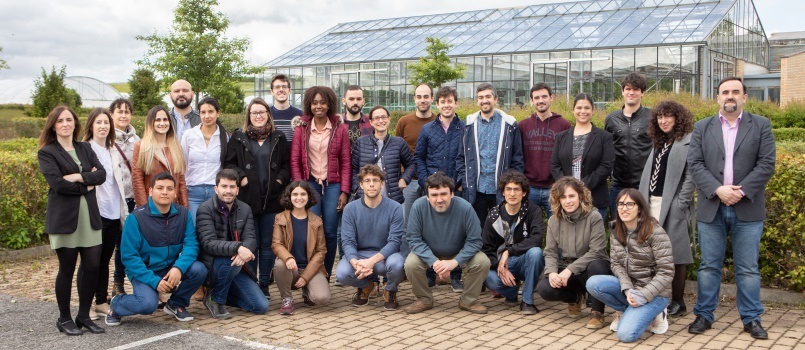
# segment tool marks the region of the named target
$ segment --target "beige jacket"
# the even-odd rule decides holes
[[[546,245],[544,251],[545,266],[543,275],[547,276],[551,273],[559,273],[566,268],[574,274],[579,274],[587,270],[588,264],[594,260],[609,260],[606,250],[606,239],[604,222],[597,210],[593,210],[584,217],[580,209],[566,218],[560,218],[555,213],[548,221],[548,226],[546,234]]]

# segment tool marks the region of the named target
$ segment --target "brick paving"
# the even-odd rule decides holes
[[[304,349],[591,349],[738,349],[788,349],[805,350],[805,310],[794,307],[766,307],[763,323],[769,333],[769,340],[756,340],[744,333],[734,301],[724,297],[718,308],[713,328],[702,335],[687,334],[687,327],[695,318],[692,313],[671,322],[668,332],[663,335],[644,334],[639,341],[631,344],[621,344],[609,329],[591,330],[585,328],[587,318],[573,319],[568,317],[565,304],[537,299],[538,315],[522,316],[517,307],[506,307],[501,299],[494,299],[486,292],[479,300],[490,309],[487,315],[476,315],[457,309],[458,294],[452,292],[448,285],[440,285],[434,288],[435,308],[417,315],[408,315],[402,309],[413,301],[409,283],[402,283],[399,294],[400,311],[383,311],[382,298],[373,299],[368,306],[357,308],[351,306],[350,301],[355,289],[347,287],[332,287],[333,297],[329,306],[307,308],[301,301],[300,291],[295,292],[296,315],[279,316],[279,293],[273,285],[269,313],[255,316],[230,306],[233,318],[221,321],[212,318],[201,302],[193,301],[189,309],[196,318],[187,324],[190,329],[273,345]],[[58,266],[56,256],[0,265],[0,293],[51,302],[55,303],[53,287]],[[157,310],[153,315],[126,317],[121,327],[127,327],[126,319],[140,317],[155,322],[176,323],[174,319]],[[692,294],[687,302],[690,311],[693,305]],[[73,303],[78,305],[74,287]]]

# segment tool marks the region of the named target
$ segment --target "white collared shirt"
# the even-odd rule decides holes
[[[221,154],[220,128],[216,126],[216,130],[211,137],[208,146],[205,142],[203,134],[201,130],[201,123],[183,133],[181,144],[187,163],[187,169],[185,174],[186,186],[211,185],[215,185],[215,177],[221,167],[220,153]]]
[[[114,164],[113,166],[110,150],[105,148],[94,141],[90,139],[89,143],[100,162],[106,172],[106,180],[100,185],[96,186],[96,198],[100,214],[104,218],[111,220],[119,220],[121,215],[121,196],[114,174]]]

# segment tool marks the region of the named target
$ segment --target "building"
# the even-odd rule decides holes
[[[283,73],[292,77],[293,104],[300,104],[304,89],[316,85],[332,86],[339,94],[347,85],[358,84],[363,87],[368,106],[380,104],[392,109],[413,110],[413,88],[408,81],[407,64],[416,62],[425,52],[425,37],[437,37],[454,46],[448,53],[455,63],[467,66],[465,78],[446,84],[455,86],[461,98],[474,97],[476,84],[490,82],[496,86],[501,102],[509,106],[528,103],[528,91],[535,82],[545,81],[552,86],[555,93],[570,96],[580,92],[588,92],[598,101],[613,101],[620,96],[620,80],[633,70],[643,74],[649,79],[649,90],[666,90],[712,97],[717,81],[726,76],[741,75],[746,67],[769,67],[769,42],[751,0],[593,0],[519,7],[341,23],[290,51],[269,62],[266,70],[255,78],[256,96],[269,96],[269,81],[274,74]]]
[[[112,101],[123,96],[112,86],[95,78],[80,76],[73,76],[64,78],[64,85],[69,88],[75,90],[81,98],[83,107],[91,108],[94,107],[108,107]],[[0,80],[0,104],[33,104],[32,94],[35,89],[35,85],[34,80],[28,79],[7,79],[5,80]]]

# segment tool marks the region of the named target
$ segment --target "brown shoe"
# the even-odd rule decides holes
[[[357,288],[356,292],[352,298],[352,305],[356,307],[367,305],[369,302],[370,293],[376,288],[375,283],[371,283],[369,286],[362,288]]]
[[[471,305],[467,306],[466,304],[465,306],[461,300],[458,305],[461,310],[470,311],[468,312],[479,314],[486,314],[488,311],[486,307],[482,304],[480,302],[476,302]]]
[[[382,291],[384,300],[384,309],[387,310],[397,310],[397,309],[399,305],[396,297],[397,293],[398,292],[388,291],[384,288]]]
[[[405,309],[405,312],[409,314],[414,314],[422,312],[433,308],[433,304],[427,304],[418,299],[417,299]]]
[[[583,294],[579,294],[578,297],[577,301],[574,303],[568,303],[568,315],[573,318],[579,318],[581,315],[581,308],[584,303],[584,298]]]
[[[586,326],[586,328],[591,329],[600,329],[604,327],[605,321],[604,317],[602,313],[597,311],[592,311],[590,315],[590,318]]]

